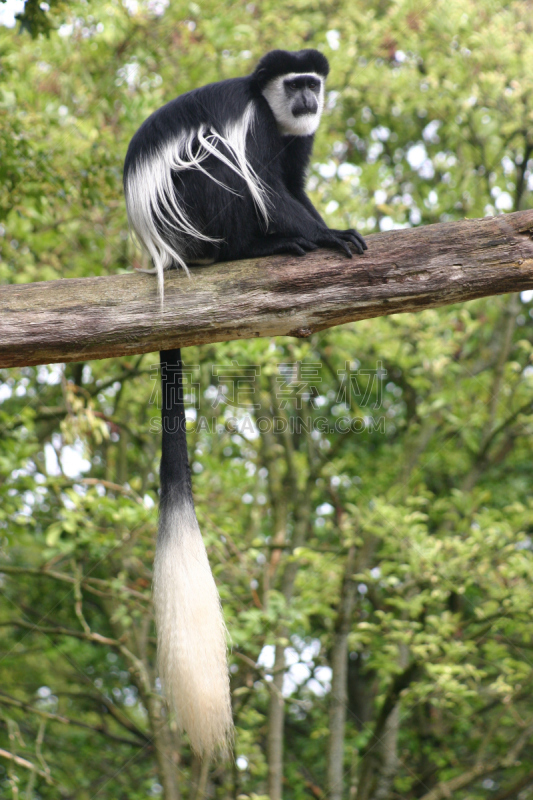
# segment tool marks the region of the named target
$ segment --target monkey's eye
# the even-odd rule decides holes
[[[316,88],[317,86],[317,82],[315,81],[310,81],[308,84],[309,88],[312,89]]]
[[[298,83],[295,81],[291,81],[289,85],[291,89],[297,89],[298,87]]]

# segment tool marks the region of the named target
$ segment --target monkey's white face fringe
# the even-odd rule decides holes
[[[283,135],[302,136],[308,136],[314,134],[318,127],[323,109],[324,101],[324,81],[320,76],[314,73],[304,73],[320,82],[320,90],[317,98],[318,108],[316,113],[295,117],[292,112],[291,107],[284,88],[284,81],[298,77],[302,77],[302,73],[291,73],[276,77],[269,82],[263,90],[263,95],[267,101],[274,115],[280,131]]]
[[[267,209],[269,202],[268,191],[246,159],[246,138],[254,123],[254,105],[250,102],[241,118],[229,124],[220,132],[203,124],[197,129],[182,134],[149,157],[141,161],[137,167],[126,176],[125,187],[126,204],[130,226],[138,241],[152,259],[158,278],[158,287],[161,300],[163,296],[163,271],[173,265],[179,265],[188,273],[182,242],[186,236],[201,241],[216,241],[196,229],[179,203],[173,184],[172,173],[194,169],[201,171],[230,192],[236,194],[231,189],[218,181],[205,167],[203,163],[211,154],[229,167],[245,181],[258,211],[267,227],[269,219]],[[161,229],[168,232],[167,236],[161,235]]]
[[[211,755],[218,751],[226,754],[231,747],[233,730],[227,662],[226,631],[219,598],[193,508],[187,506],[181,511],[176,508],[164,511],[161,519],[154,566],[154,597],[158,644],[158,664],[161,681],[169,703],[176,713],[179,728],[188,733],[192,747],[198,754]]]

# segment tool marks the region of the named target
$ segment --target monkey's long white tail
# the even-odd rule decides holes
[[[161,352],[162,376],[163,398],[163,449],[161,465],[161,503],[159,528],[154,567],[153,591],[157,631],[159,672],[165,694],[176,715],[179,727],[187,732],[193,749],[199,754],[211,755],[217,752],[227,753],[231,747],[233,730],[227,662],[226,631],[219,597],[197,521],[193,503],[186,447],[183,406],[181,393],[181,357],[178,350]],[[171,380],[168,373],[173,364],[177,368]]]

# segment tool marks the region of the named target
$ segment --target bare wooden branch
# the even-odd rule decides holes
[[[37,774],[45,779],[48,783],[52,782],[49,774],[39,769],[31,762],[10,752],[0,748],[0,757],[11,761],[20,766],[37,773]]]
[[[0,367],[7,367],[95,359],[226,340],[277,335],[305,337],[314,332],[351,321],[401,312],[415,311],[481,297],[533,288],[533,209],[485,219],[437,224],[418,228],[386,232],[367,237],[368,252],[351,260],[334,251],[318,251],[302,258],[285,256],[220,264],[191,270],[191,280],[179,271],[166,276],[164,308],[159,307],[155,277],[141,273],[6,286],[0,290]]]

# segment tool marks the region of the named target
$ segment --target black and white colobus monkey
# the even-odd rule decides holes
[[[321,246],[339,248],[352,258],[351,244],[360,255],[367,246],[356,230],[329,230],[304,191],[305,176],[324,102],[324,84],[330,65],[319,51],[309,49],[296,52],[277,50],[265,54],[251,75],[211,84],[182,95],[152,114],[134,135],[125,159],[124,184],[128,216],[135,236],[152,260],[162,301],[164,269],[199,264],[287,253],[302,255]],[[182,729],[186,730],[196,752],[209,754],[231,742],[232,726],[225,630],[220,603],[195,514],[187,452],[181,380],[182,361],[179,349],[161,352],[163,404],[160,519],[154,568],[154,597],[158,642],[158,663],[162,683]]]

